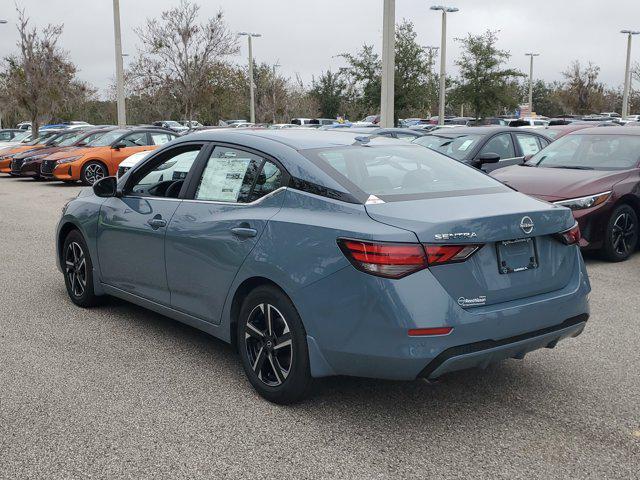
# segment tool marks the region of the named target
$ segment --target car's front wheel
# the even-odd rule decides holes
[[[95,161],[90,161],[85,164],[82,168],[81,175],[81,180],[84,185],[92,186],[96,182],[108,176],[108,172],[106,168],[102,163]]]
[[[240,313],[237,334],[237,345],[245,372],[250,382],[260,395],[272,402],[280,404],[289,404],[301,400],[309,391],[312,381],[310,373],[308,350],[305,330],[299,315],[293,304],[285,294],[273,286],[261,286],[251,291],[244,301]]]
[[[98,304],[98,297],[94,294],[93,279],[93,272],[92,261],[85,240],[78,230],[72,230],[67,236],[64,242],[62,252],[62,264],[64,273],[67,292],[71,300],[77,305],[83,307],[90,307]]]
[[[607,227],[606,238],[603,253],[606,259],[610,261],[617,262],[626,260],[633,252],[638,244],[639,230],[637,214],[631,206],[627,205],[620,205],[614,211],[609,220]]]

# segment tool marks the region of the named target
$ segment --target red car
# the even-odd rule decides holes
[[[621,261],[627,259],[638,246],[640,207],[640,127],[615,127],[601,128],[597,127],[577,130],[555,141],[532,157],[523,165],[511,166],[492,172],[492,176],[519,191],[553,203],[571,208],[582,232],[581,247],[586,250],[598,250],[609,261]]]

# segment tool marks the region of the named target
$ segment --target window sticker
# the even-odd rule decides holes
[[[247,158],[228,158],[225,154],[225,158],[210,158],[205,170],[196,195],[196,199],[218,201],[237,202],[244,177],[251,160]]]
[[[473,142],[473,140],[465,140],[458,148],[458,150],[462,151],[466,151]]]

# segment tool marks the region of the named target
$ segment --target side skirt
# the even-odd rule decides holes
[[[105,293],[132,303],[198,329],[224,341],[230,343],[229,332],[225,329],[218,325],[208,322],[145,298],[132,294],[115,287],[102,283],[99,284]]]

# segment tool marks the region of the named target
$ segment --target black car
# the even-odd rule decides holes
[[[535,131],[509,127],[486,127],[460,127],[448,129],[438,129],[412,141],[415,143],[433,149],[457,160],[488,172],[504,167],[523,163],[525,156],[533,155],[553,141],[544,135]]]

